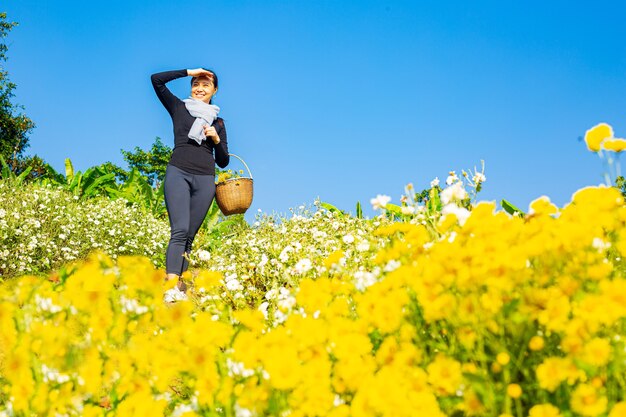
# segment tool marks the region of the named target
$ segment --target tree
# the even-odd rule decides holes
[[[131,170],[135,168],[143,175],[147,178],[151,186],[156,186],[164,180],[165,173],[172,151],[170,147],[162,143],[160,137],[156,137],[155,141],[152,145],[151,149],[147,152],[136,146],[134,152],[122,150],[121,151],[125,160],[128,164]]]
[[[13,91],[16,85],[10,81],[8,71],[5,70],[3,64],[7,59],[7,54],[8,47],[4,40],[12,28],[18,24],[15,22],[9,22],[5,12],[0,12],[0,153],[13,169],[17,170],[25,164],[20,162],[25,149],[29,146],[28,141],[28,134],[35,126],[32,120],[22,113],[15,113],[24,107],[11,103],[11,98],[14,96]],[[33,160],[30,162],[39,162]]]
[[[129,172],[125,170],[117,165],[109,161],[108,161],[97,166],[104,170],[104,171],[108,173],[112,172],[115,174],[115,178],[117,183],[122,183],[127,180],[129,176]]]
[[[120,182],[124,182],[128,179],[130,172],[136,168],[140,175],[144,177],[152,187],[157,188],[163,180],[172,150],[167,145],[163,144],[160,138],[157,136],[150,150],[146,151],[136,146],[133,151],[120,150],[124,159],[129,167],[128,171],[109,161],[98,166],[102,168],[107,172],[111,172],[115,173],[116,180]]]

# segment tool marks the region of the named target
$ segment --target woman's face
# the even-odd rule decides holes
[[[203,101],[209,103],[216,90],[211,79],[207,77],[198,77],[193,80],[191,87],[191,94],[192,98],[198,99]]]

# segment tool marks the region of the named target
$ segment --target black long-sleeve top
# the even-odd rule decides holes
[[[184,102],[177,97],[164,85],[171,80],[187,76],[187,69],[181,70],[169,71],[152,74],[151,81],[157,96],[172,118],[174,135],[174,148],[169,163],[187,172],[194,174],[204,174],[215,175],[215,162],[220,168],[225,168],[229,162],[226,130],[223,119],[219,117],[212,124],[220,138],[220,142],[216,145],[209,137],[200,144],[187,136],[195,119],[187,110]]]

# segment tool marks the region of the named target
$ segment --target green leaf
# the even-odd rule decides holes
[[[429,197],[427,205],[427,210],[431,213],[435,211],[439,212],[440,211],[442,210],[443,206],[440,199],[440,194],[438,188],[439,187],[434,187],[430,189],[429,193]]]
[[[69,184],[73,181],[74,177],[74,169],[71,161],[68,157],[65,160],[65,168],[66,178],[67,184]]]
[[[502,312],[505,317],[509,317],[512,314],[517,310],[520,303],[520,299],[516,298],[506,303],[502,308]]]
[[[362,209],[360,201],[357,201],[356,208],[356,217],[360,219],[364,218],[363,217]]]
[[[164,182],[161,182],[158,188],[154,194],[154,198],[152,206],[152,213],[157,216],[161,217],[160,216],[165,213],[166,209],[164,202]]]
[[[21,183],[25,179],[28,174],[32,169],[32,168],[33,167],[29,166],[18,176],[15,178],[17,182],[17,183]]]
[[[385,207],[384,208],[386,211],[398,216],[403,216],[403,214],[400,206],[391,203],[387,203]]]
[[[320,206],[324,208],[329,211],[338,213],[343,215],[347,214],[333,205],[329,203],[324,202],[320,202]]]
[[[215,199],[214,199],[210,207],[206,218],[204,224],[205,230],[211,231],[217,223],[219,219],[220,211]]]
[[[114,173],[110,173],[99,177],[93,180],[91,184],[87,186],[83,193],[84,196],[91,197],[97,194],[96,191],[99,188],[105,183],[114,183],[115,175]]]
[[[7,179],[15,179],[15,175],[6,162],[2,156],[0,154],[0,160],[2,164],[2,168],[1,175],[2,173],[2,178]]]
[[[213,230],[219,233],[222,233],[238,223],[239,223],[239,221],[234,219],[229,219],[221,222],[217,224]]]
[[[504,199],[501,200],[501,205],[504,210],[508,213],[512,215],[516,215],[516,213],[519,213],[523,218],[525,215],[525,213],[514,205],[508,201]]]
[[[136,169],[132,169],[129,174],[128,177],[124,183],[122,184],[121,189],[127,190],[128,189],[134,188],[135,181],[135,177],[137,173]]]
[[[82,178],[82,174],[79,170],[79,172],[75,174],[72,174],[72,179],[69,183],[68,187],[69,191],[73,192],[73,193],[78,195],[80,190],[80,185]]]
[[[90,186],[97,177],[97,172],[93,167],[89,167],[82,175],[82,180],[80,186],[81,190],[81,195],[85,195],[85,190],[90,187]]]
[[[119,190],[118,189],[106,186],[104,188],[107,192],[109,197],[114,199],[117,198],[118,198],[124,193]]]

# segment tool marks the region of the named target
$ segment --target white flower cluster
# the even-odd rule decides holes
[[[131,205],[124,199],[113,200],[103,197],[77,201],[72,194],[60,188],[32,183],[16,185],[0,180],[0,274],[0,279],[22,274],[46,272],[68,262],[85,257],[91,250],[100,249],[114,258],[120,255],[147,255],[158,266],[163,264],[164,253],[169,237],[169,227],[167,220],[157,219],[136,205]]]
[[[130,299],[122,296],[120,299],[120,303],[122,308],[122,314],[133,314],[140,315],[148,312],[149,308],[146,306],[140,305],[136,299]]]
[[[54,382],[61,384],[69,381],[71,379],[68,375],[60,373],[57,369],[51,368],[44,364],[42,364],[42,370],[43,380],[45,383]]]
[[[466,208],[461,206],[460,203],[462,200],[466,199],[468,195],[465,189],[462,181],[455,177],[454,182],[450,183],[441,193],[441,201],[443,205],[442,211],[442,215],[452,214],[456,216],[460,224],[463,225],[471,213]]]
[[[265,293],[265,299],[268,300],[261,303],[258,308],[264,315],[266,319],[270,319],[268,311],[270,304],[276,307],[273,310],[273,314],[271,318],[275,325],[284,322],[291,313],[296,303],[296,299],[290,290],[284,287],[278,287],[280,288],[271,289]]]
[[[354,280],[355,286],[359,291],[363,292],[368,287],[372,285],[378,281],[378,276],[380,272],[378,267],[373,272],[365,271],[364,268],[354,273]]]
[[[387,204],[391,201],[391,197],[390,196],[378,194],[376,197],[371,199],[370,202],[371,203],[374,210],[380,209],[381,208],[385,208]]]
[[[252,369],[245,368],[244,363],[240,362],[233,361],[231,358],[227,357],[226,362],[228,371],[228,375],[232,377],[235,375],[245,377],[243,378],[249,377],[255,374],[255,371]]]
[[[173,417],[180,417],[188,413],[196,414],[194,413],[199,409],[196,407],[192,407],[192,406],[188,404],[181,403],[176,405],[170,416]]]
[[[41,311],[45,311],[54,314],[58,312],[62,311],[62,307],[54,304],[50,298],[44,298],[35,293],[35,301],[37,308]]]
[[[235,417],[256,417],[257,413],[249,409],[241,407],[239,404],[235,404]]]
[[[370,284],[371,280],[362,274],[372,273],[374,253],[369,249],[379,247],[386,237],[374,237],[373,232],[381,223],[377,220],[360,219],[333,211],[323,209],[318,199],[314,204],[317,208],[313,210],[301,206],[291,212],[293,216],[258,214],[253,226],[233,231],[233,237],[225,240],[208,255],[199,256],[206,249],[198,248],[198,266],[224,273],[225,286],[230,300],[252,301],[264,298],[259,308],[268,318],[276,323],[285,320],[296,300],[288,288],[297,287],[298,280],[307,277],[314,278],[339,272],[353,276],[353,282],[360,287]],[[338,250],[342,254],[333,265],[326,265],[323,261]]]
[[[411,182],[405,186],[405,194],[401,198],[400,213],[405,216],[411,216],[409,222],[426,224],[435,219],[453,214],[462,226],[470,215],[467,202],[472,200],[481,189],[483,184],[486,180],[484,173],[484,162],[481,160],[482,168],[480,172],[474,167],[474,173],[463,171],[461,176],[457,175],[455,171],[450,171],[445,181],[446,187],[441,191],[439,178],[435,177],[430,183],[431,188],[427,196],[417,195]],[[389,197],[379,195],[371,201],[375,208],[385,208],[389,201]],[[390,210],[393,215],[398,215],[398,207],[394,207]],[[428,205],[424,202],[428,200],[436,203]],[[440,211],[437,203],[438,199],[441,203]],[[385,216],[385,209],[381,215]],[[470,190],[469,194],[466,187]]]
[[[224,279],[224,283],[227,289],[236,293],[234,297],[238,298],[242,296],[238,291],[242,291],[243,287],[237,278],[237,274],[236,273],[232,273],[227,275],[226,275]]]

